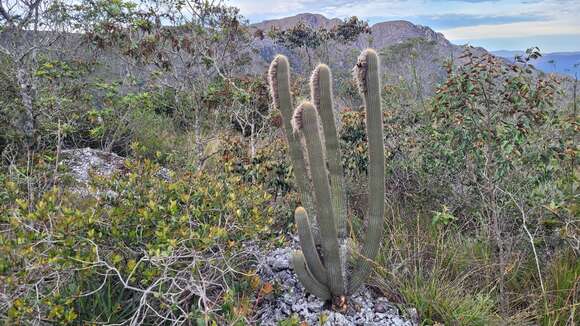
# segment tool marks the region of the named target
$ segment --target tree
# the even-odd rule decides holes
[[[537,133],[547,123],[551,123],[557,83],[552,79],[537,79],[532,73],[525,59],[519,64],[508,66],[489,54],[477,57],[468,48],[463,55],[468,63],[455,69],[448,63],[449,78],[436,91],[431,114],[433,142],[428,145],[435,158],[430,164],[439,166],[457,176],[459,180],[448,180],[449,183],[460,183],[475,192],[470,195],[482,202],[473,215],[482,217],[481,223],[493,246],[497,261],[497,277],[501,309],[506,308],[505,276],[515,237],[508,236],[520,221],[527,232],[527,223],[525,218],[521,221],[507,217],[517,216],[522,202],[530,202],[532,189],[540,183],[544,173],[538,160],[553,155],[549,146],[541,147],[542,135]],[[532,247],[535,252],[533,240]]]
[[[42,63],[41,57],[47,55],[57,57],[65,52],[72,53],[76,48],[70,46],[69,39],[76,36],[71,33],[75,27],[74,23],[69,19],[69,13],[70,6],[60,0],[9,0],[0,2],[0,54],[13,66],[17,84],[20,110],[19,119],[13,122],[13,127],[18,130],[25,138],[27,147],[31,150],[37,142],[38,119],[45,110],[38,102],[38,90],[40,81],[36,73]]]
[[[300,49],[304,51],[306,55],[309,69],[312,67],[312,60],[313,52],[324,44],[326,59],[327,63],[329,60],[329,43],[333,42],[336,44],[347,44],[355,41],[362,33],[370,33],[370,29],[367,22],[361,20],[355,16],[351,16],[330,29],[322,28],[314,28],[310,26],[303,21],[300,21],[295,25],[288,29],[282,30],[275,27],[270,30],[268,34],[278,44],[286,47],[290,49]]]
[[[242,71],[250,59],[251,49],[247,24],[241,17],[237,8],[225,5],[223,1],[208,2],[201,0],[155,0],[139,3],[131,1],[83,1],[82,8],[87,36],[98,49],[115,52],[117,56],[126,62],[125,89],[133,87],[136,80],[147,81],[171,91],[173,95],[173,107],[171,113],[177,126],[187,132],[192,131],[198,159],[203,150],[204,130],[213,130],[211,124],[220,123],[219,115],[224,112],[210,101],[210,85],[217,80],[222,80],[233,88],[237,87],[232,79],[233,75]]]
[[[352,16],[344,19],[345,20],[336,26],[331,30],[332,34],[332,39],[344,44],[350,43],[356,41],[361,34],[370,34],[371,31],[367,22],[360,19],[356,16]]]
[[[308,63],[308,67],[312,67],[311,51],[317,48],[322,44],[323,32],[312,28],[302,21],[299,21],[297,24],[286,30],[281,30],[275,27],[270,30],[269,35],[278,44],[286,47],[290,49],[302,49],[306,54]]]

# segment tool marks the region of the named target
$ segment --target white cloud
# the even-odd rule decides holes
[[[558,20],[554,21],[534,22],[518,22],[505,24],[491,25],[480,25],[474,26],[453,28],[445,30],[440,30],[448,39],[453,40],[479,39],[496,38],[526,37],[531,36],[566,35],[580,35],[580,21],[575,21]]]

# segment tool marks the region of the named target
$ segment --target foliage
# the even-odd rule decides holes
[[[506,320],[516,323],[534,322],[545,324],[572,320],[577,313],[570,299],[575,288],[569,281],[560,281],[563,290],[553,290],[552,269],[556,268],[563,279],[577,278],[574,265],[564,264],[552,256],[555,251],[578,258],[578,226],[574,190],[577,186],[576,158],[578,149],[573,140],[575,118],[571,111],[556,105],[561,99],[557,80],[528,73],[526,66],[509,66],[473,55],[472,64],[455,66],[425,110],[404,84],[389,84],[384,87],[384,119],[387,166],[387,197],[393,219],[388,218],[387,236],[382,259],[376,269],[381,276],[370,279],[394,299],[408,303],[419,310],[419,316],[426,323],[486,324]],[[350,191],[351,208],[356,216],[362,216],[367,208],[356,193],[363,192],[366,172],[364,113],[349,110],[341,112],[341,146],[344,166]],[[491,215],[495,208],[499,213],[498,218],[501,229],[499,241],[505,246],[503,272],[496,271],[500,261]],[[486,188],[486,166],[490,162],[494,163],[492,188]],[[506,303],[502,304],[498,286],[501,276],[505,279]],[[560,299],[551,293],[565,293],[567,299]],[[552,309],[555,302],[561,302],[561,310]],[[488,189],[495,189],[495,196],[492,201]],[[491,111],[492,124],[484,124]],[[470,316],[471,321],[461,319]],[[490,151],[486,152],[487,141]]]
[[[349,17],[329,30],[325,28],[314,29],[305,22],[301,20],[295,25],[288,29],[282,30],[275,28],[271,29],[268,34],[272,38],[279,44],[291,48],[310,48],[314,49],[321,45],[324,40],[334,40],[343,43],[349,43],[355,41],[361,34],[370,33],[370,29],[368,23],[355,16]]]
[[[278,139],[271,143],[260,148],[252,158],[244,145],[243,139],[236,137],[226,138],[226,144],[221,159],[225,166],[225,168],[236,174],[246,182],[250,183],[254,182],[263,185],[268,192],[275,196],[284,196],[296,189],[291,174],[291,167],[285,159],[287,150],[282,140]]]
[[[398,82],[407,89],[408,94],[414,96],[417,101],[424,102],[426,96],[432,94],[436,84],[446,77],[432,72],[432,65],[435,64],[439,66],[444,62],[439,62],[436,51],[438,50],[436,41],[427,39],[422,37],[415,37],[387,47],[381,51],[381,55],[385,63],[390,68],[387,77],[390,82],[394,84]],[[424,107],[424,103],[420,104]]]
[[[473,325],[483,325],[496,324],[500,320],[496,310],[496,297],[485,290],[483,272],[489,269],[489,248],[485,246],[485,240],[461,236],[454,228],[432,226],[427,216],[404,223],[405,217],[395,214],[388,227],[391,246],[383,248],[379,256],[380,266],[377,271],[380,276],[377,283],[384,282],[393,286],[388,290],[389,296],[401,298],[418,312],[422,325],[438,324]]]
[[[365,113],[349,110],[341,112],[340,117],[342,127],[339,134],[340,135],[341,149],[343,154],[342,159],[342,163],[347,175],[366,174],[368,166],[368,161],[366,139],[366,131],[364,124]]]
[[[275,40],[279,44],[291,49],[294,48],[317,48],[321,43],[321,39],[317,31],[303,21],[299,21],[297,24],[286,30],[281,30],[274,28],[269,31],[269,36]]]
[[[311,52],[324,45],[326,50],[326,61],[329,61],[329,42],[333,42],[337,44],[348,44],[354,42],[361,34],[370,34],[370,29],[368,23],[359,19],[358,17],[353,16],[347,18],[343,21],[329,29],[324,27],[314,28],[307,23],[301,20],[293,26],[284,30],[277,27],[272,27],[268,32],[268,36],[273,39],[276,43],[290,49],[301,49],[305,51],[308,62],[308,67],[312,67],[312,56]]]
[[[233,272],[222,274],[219,270],[228,266],[242,271],[250,268],[248,257],[237,261],[236,256],[245,250],[245,242],[270,238],[274,211],[270,204],[271,197],[258,186],[250,186],[234,175],[187,174],[182,176],[173,175],[171,181],[165,181],[156,176],[159,167],[147,161],[139,162],[126,162],[126,172],[109,179],[96,177],[90,191],[97,195],[85,197],[69,190],[54,188],[34,202],[29,202],[25,192],[8,178],[3,181],[7,191],[0,211],[2,232],[0,239],[1,264],[0,275],[5,293],[12,293],[1,305],[6,313],[3,317],[7,323],[23,322],[37,318],[60,323],[85,323],[128,320],[154,322],[195,319],[203,316],[212,319],[218,317],[210,313],[213,309],[206,300],[219,300],[227,291],[228,283],[240,277]],[[89,306],[97,310],[92,315],[85,309]]]
[[[344,43],[351,42],[355,41],[361,34],[370,34],[370,29],[368,23],[359,19],[357,16],[353,16],[344,19],[344,21],[331,29],[332,38]]]

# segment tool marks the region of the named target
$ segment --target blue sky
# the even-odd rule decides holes
[[[305,12],[318,13],[330,18],[335,17],[342,18],[355,15],[372,23],[390,20],[407,20],[417,24],[428,26],[445,35],[448,39],[457,44],[468,43],[477,46],[482,46],[489,50],[519,50],[538,45],[543,52],[580,51],[580,0],[400,0],[259,0],[227,0],[228,3],[241,9],[241,13],[252,22],[289,16]]]

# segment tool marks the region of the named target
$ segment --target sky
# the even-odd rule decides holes
[[[456,44],[470,44],[474,46],[482,46],[490,51],[503,50],[522,50],[537,45],[544,53],[553,52],[580,51],[580,0],[400,0],[229,0],[225,0],[230,4],[239,8],[242,14],[252,22],[285,17],[306,12],[321,14],[329,18],[355,16],[367,20],[371,25],[378,22],[393,20],[406,20],[429,27],[444,34],[446,38]]]

